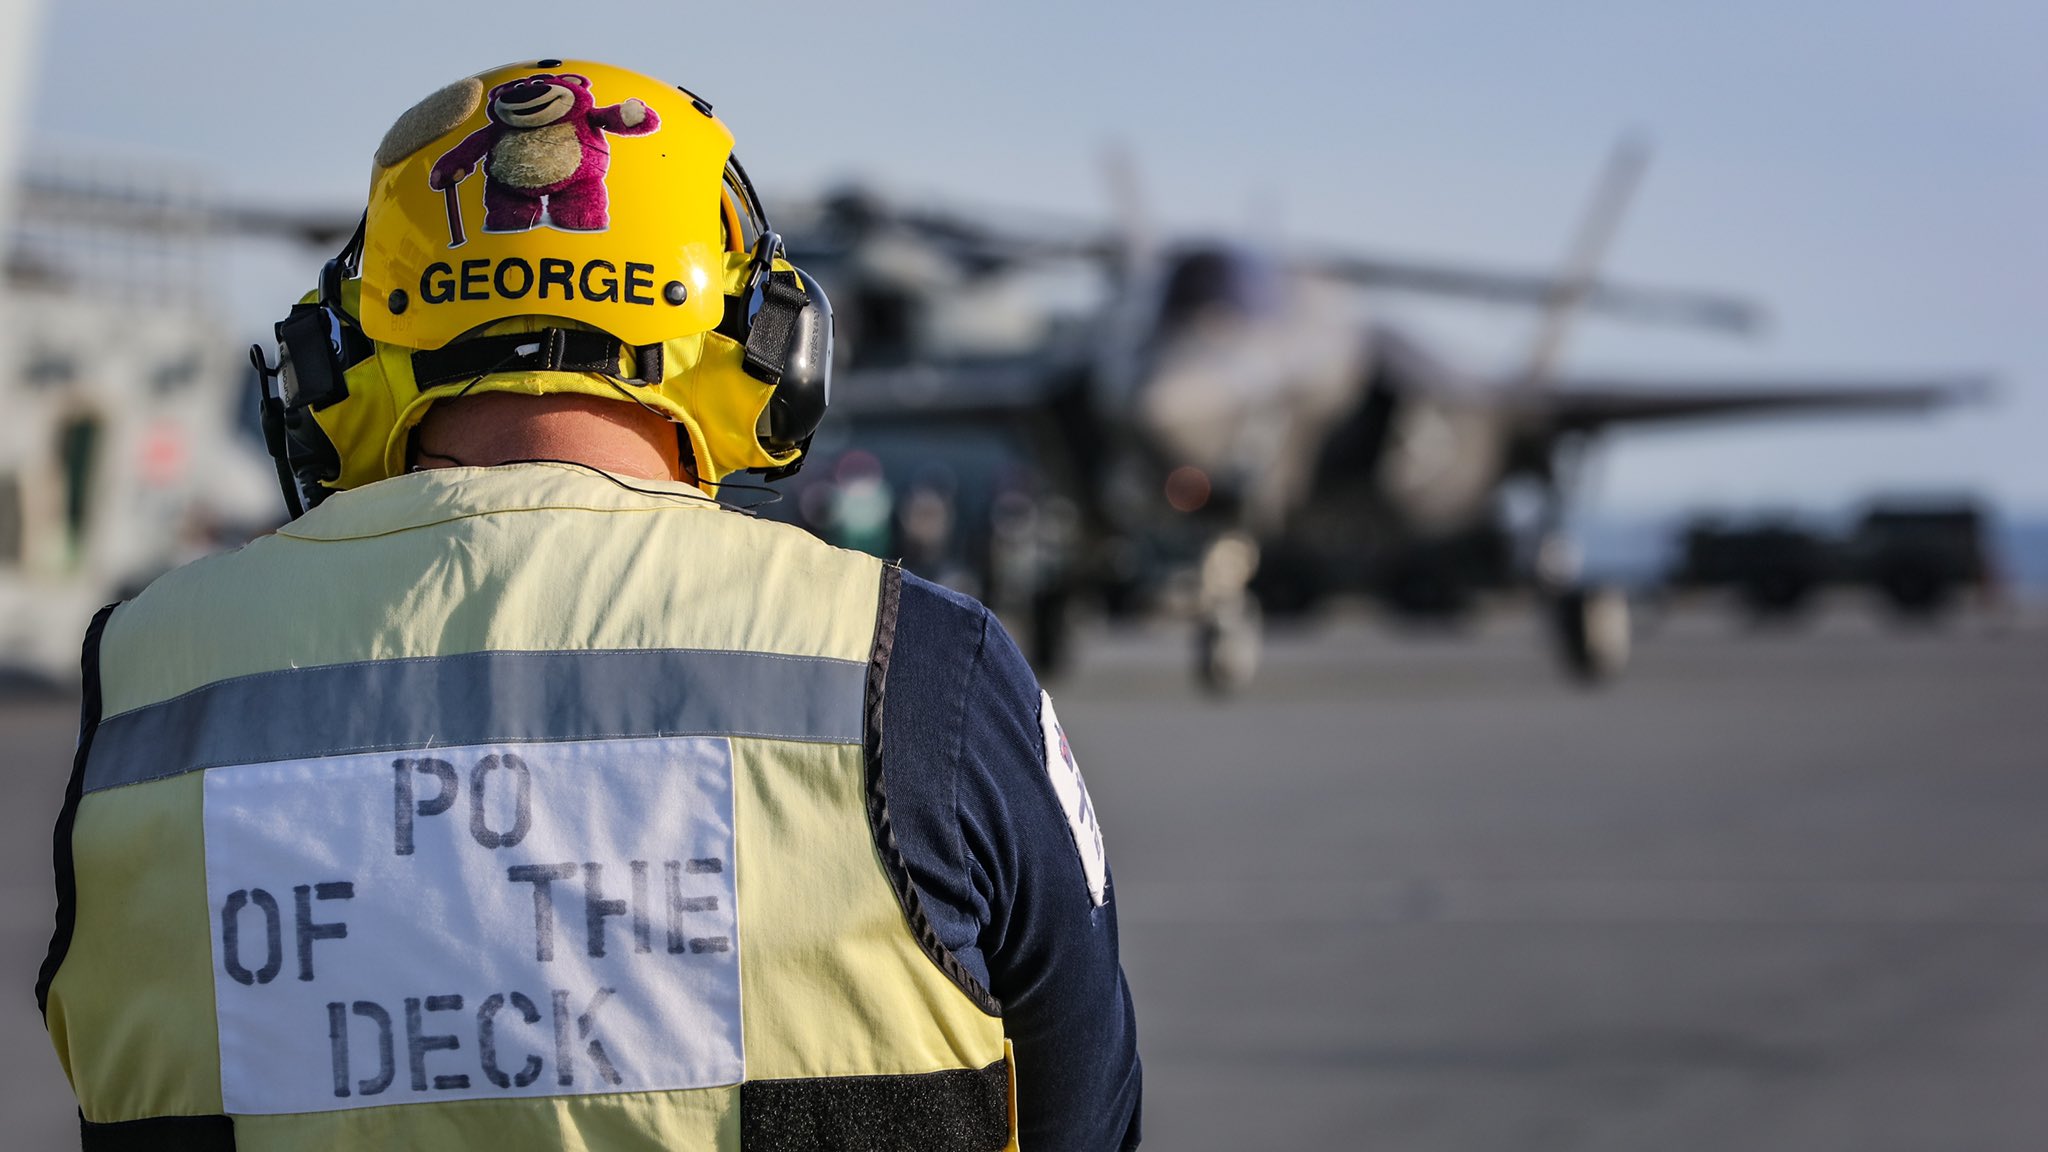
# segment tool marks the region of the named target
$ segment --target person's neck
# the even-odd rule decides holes
[[[507,393],[485,393],[442,402],[431,408],[419,426],[415,467],[422,469],[548,461],[582,465],[621,476],[659,480],[682,480],[676,425],[658,413],[638,405],[575,394],[536,396]]]

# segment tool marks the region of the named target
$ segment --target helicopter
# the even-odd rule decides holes
[[[834,404],[839,427],[815,446],[819,464],[789,483],[794,498],[770,511],[846,543],[902,557],[916,570],[979,595],[1024,621],[1028,651],[1045,671],[1065,661],[1074,602],[1089,598],[1117,617],[1169,607],[1194,621],[1195,676],[1211,691],[1231,691],[1254,673],[1264,618],[1307,615],[1337,595],[1363,594],[1401,618],[1442,622],[1464,618],[1489,591],[1532,591],[1568,675],[1590,684],[1619,674],[1628,657],[1629,605],[1623,590],[1587,580],[1562,528],[1588,446],[1615,428],[1746,416],[1922,412],[1980,394],[1979,379],[1700,380],[1578,377],[1561,370],[1568,333],[1583,316],[1748,335],[1765,322],[1761,307],[1726,293],[1608,283],[1598,269],[1649,161],[1646,144],[1624,137],[1601,176],[1564,268],[1548,275],[1323,251],[1292,255],[1200,236],[1153,243],[1127,171],[1111,175],[1126,217],[1118,228],[1005,227],[956,212],[898,207],[868,192],[843,191],[792,212],[791,254],[832,290],[840,326]],[[1362,289],[1537,309],[1538,333],[1525,362],[1493,377],[1467,374],[1413,333],[1360,308]],[[1070,279],[1091,270],[1102,290],[1085,308],[1034,308],[1016,281]]]

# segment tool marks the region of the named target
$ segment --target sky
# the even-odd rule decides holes
[[[29,146],[148,157],[190,167],[232,198],[350,209],[363,199],[373,147],[396,114],[446,81],[516,58],[589,57],[648,71],[708,97],[735,132],[753,178],[772,194],[801,195],[848,177],[915,200],[1108,223],[1112,212],[1102,156],[1120,147],[1135,159],[1147,213],[1164,236],[1221,235],[1287,252],[1353,250],[1541,270],[1558,264],[1605,153],[1623,130],[1646,132],[1657,155],[1607,264],[1613,279],[1733,290],[1764,303],[1774,320],[1763,338],[1737,340],[1588,322],[1572,334],[1567,371],[1661,379],[1897,378],[1985,370],[1999,382],[1990,402],[1923,421],[1806,422],[1622,435],[1603,446],[1583,497],[1588,511],[1626,516],[1695,508],[1839,510],[1881,493],[1982,492],[2011,513],[2048,514],[2048,95],[2048,4],[1992,3],[1384,3],[697,4],[528,3],[162,3],[60,0],[44,9]],[[1508,369],[1526,353],[1535,321],[1520,312],[1389,303],[1389,311],[1476,372]],[[237,259],[224,294],[238,327],[255,336],[317,271],[318,254],[284,251]]]

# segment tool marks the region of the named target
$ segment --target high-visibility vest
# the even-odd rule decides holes
[[[86,724],[58,836],[59,926],[39,988],[51,1038],[79,1099],[87,1146],[267,1149],[996,1149],[1015,1146],[1015,1086],[996,1001],[936,938],[890,832],[881,721],[900,577],[896,568],[716,506],[680,485],[626,484],[573,466],[538,465],[424,471],[338,495],[270,537],[177,570],[95,621],[87,646]]]

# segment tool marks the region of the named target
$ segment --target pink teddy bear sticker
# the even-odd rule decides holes
[[[609,228],[608,200],[605,182],[611,150],[605,135],[636,136],[653,133],[660,125],[659,115],[637,98],[599,109],[585,77],[579,75],[541,73],[500,84],[487,95],[488,122],[437,159],[428,176],[429,187],[449,195],[451,247],[463,244],[460,216],[454,200],[454,186],[482,164],[485,176],[483,197],[486,233],[518,233],[544,225],[563,231],[594,232]]]

